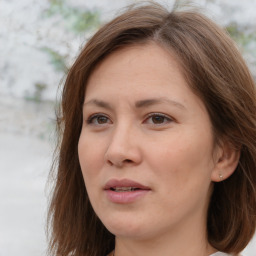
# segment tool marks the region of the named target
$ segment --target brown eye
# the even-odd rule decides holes
[[[103,124],[108,122],[108,118],[104,116],[100,116],[95,119],[97,119],[97,123],[99,124]]]
[[[154,114],[150,114],[145,121],[145,123],[147,123],[153,125],[162,125],[167,124],[173,121],[173,119],[168,116],[167,116],[163,114],[153,113]]]
[[[158,115],[154,115],[156,116],[152,116],[152,122],[155,124],[160,124],[164,122],[166,118],[166,117]]]
[[[90,117],[89,118],[87,121],[88,124],[98,125],[102,125],[105,124],[110,123],[110,119],[106,116],[102,115],[94,115]]]

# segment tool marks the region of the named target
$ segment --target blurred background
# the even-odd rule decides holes
[[[54,129],[54,120],[55,116],[54,107],[59,84],[63,81],[65,74],[74,61],[85,42],[99,26],[113,17],[123,6],[140,1],[130,0],[25,0],[0,0],[0,146],[0,256],[38,256],[45,255],[47,245],[45,235],[45,226],[49,188],[47,184],[47,176],[50,169],[55,140]],[[227,30],[237,43],[256,80],[256,0],[204,0],[194,1],[180,1],[181,4],[189,3],[201,8],[204,12]],[[256,256],[256,237],[243,252],[243,256]],[[174,1],[158,1],[171,9]]]

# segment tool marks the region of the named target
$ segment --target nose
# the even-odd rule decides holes
[[[109,145],[106,151],[105,156],[105,160],[109,165],[114,166],[118,168],[121,168],[128,165],[129,166],[135,166],[141,163],[142,159],[142,154],[139,142],[139,135],[140,134],[136,133],[135,128],[127,127],[122,126],[124,127],[118,127],[114,130],[110,139]]]

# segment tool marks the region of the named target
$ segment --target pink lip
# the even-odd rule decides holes
[[[112,179],[108,181],[104,187],[104,191],[106,192],[107,197],[111,202],[120,204],[124,204],[131,203],[144,196],[151,190],[150,188],[139,183],[131,180],[125,179],[120,180],[114,179]],[[117,192],[112,189],[120,187],[132,187],[138,189],[138,190],[131,191]]]

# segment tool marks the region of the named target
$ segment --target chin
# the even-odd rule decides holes
[[[109,217],[112,219],[108,220],[104,220],[102,221],[105,226],[110,232],[116,236],[130,238],[128,237],[137,238],[144,237],[147,233],[147,231],[145,227],[145,223],[138,222],[138,220],[133,220],[130,218],[123,217],[121,218]]]

